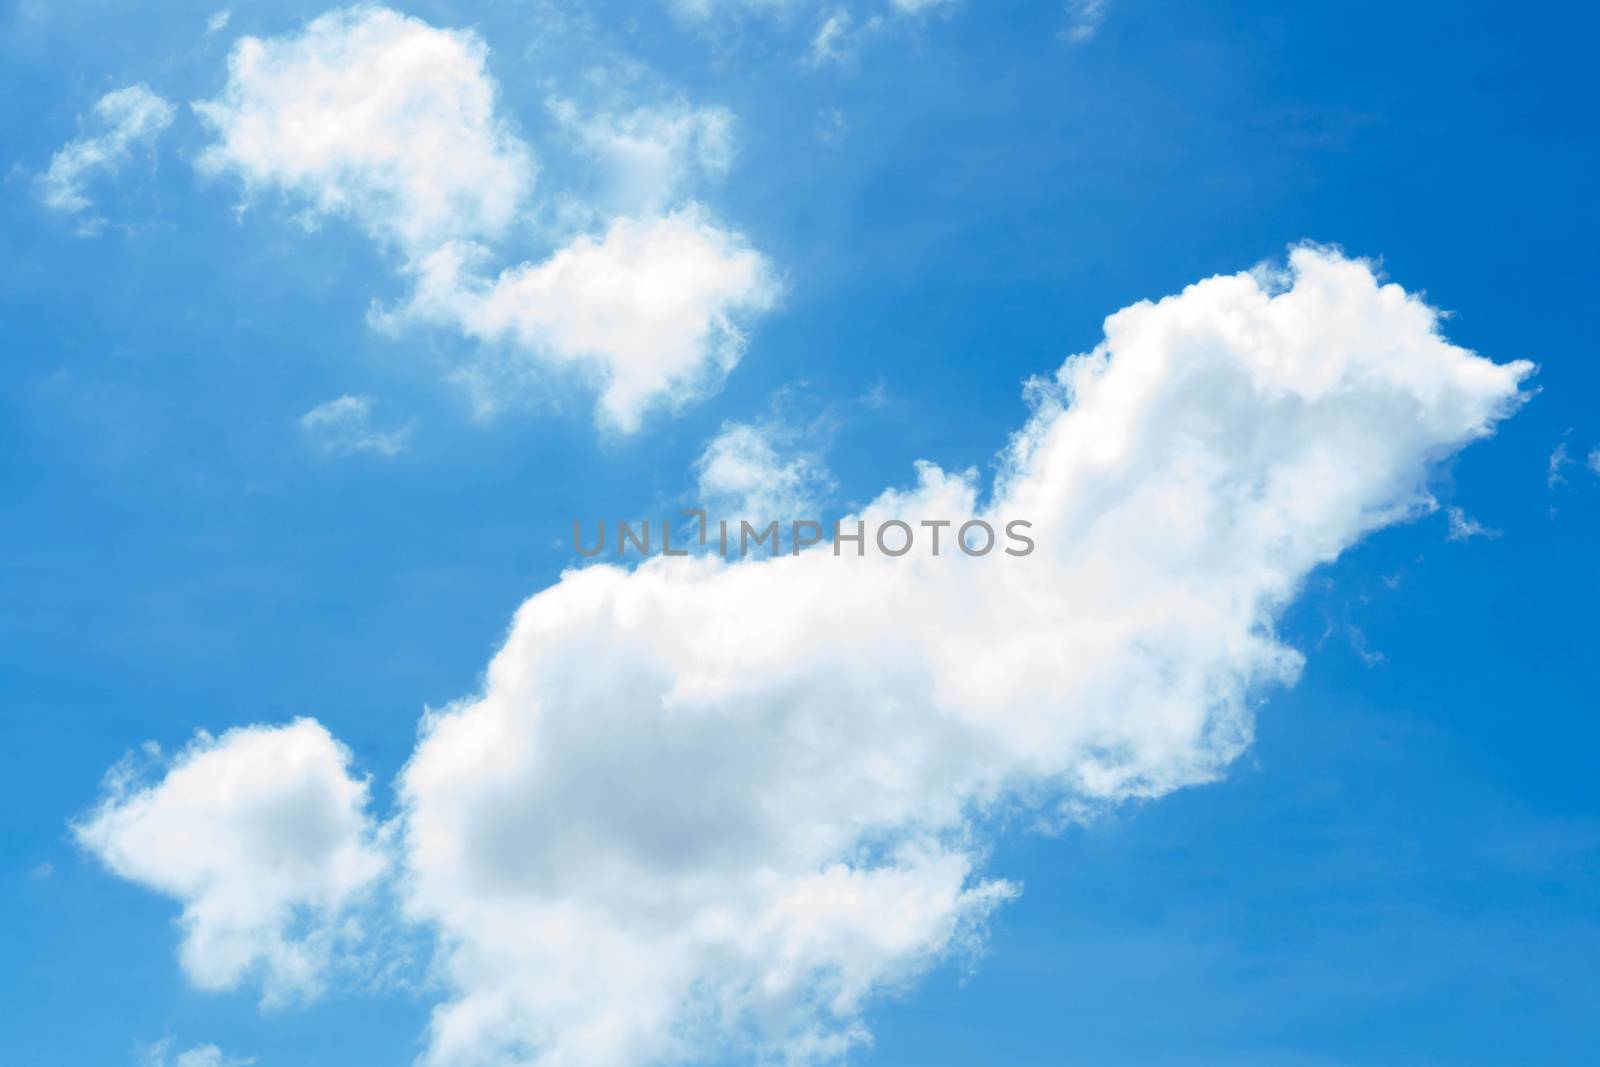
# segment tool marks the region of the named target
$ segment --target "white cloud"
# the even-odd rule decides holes
[[[1085,42],[1093,38],[1106,18],[1109,0],[1068,0],[1066,7],[1067,20],[1066,35],[1069,40],[1075,43]]]
[[[231,20],[231,11],[224,9],[215,12],[207,19],[206,30],[207,34],[215,34],[224,30]]]
[[[1589,453],[1587,461],[1590,470],[1596,474],[1600,474],[1600,448],[1595,448]]]
[[[534,172],[532,154],[497,113],[497,88],[486,67],[487,47],[474,32],[437,29],[420,20],[381,8],[361,7],[328,13],[310,22],[299,35],[270,39],[243,37],[230,53],[228,82],[219,98],[194,105],[197,112],[219,137],[198,159],[202,173],[238,175],[250,192],[275,191],[285,194],[312,220],[327,215],[349,216],[374,238],[416,256],[452,239],[496,237],[510,228],[530,188]]]
[[[1054,821],[1213,779],[1249,744],[1257,701],[1296,677],[1302,656],[1276,638],[1273,625],[1312,571],[1372,531],[1428,512],[1431,466],[1492,428],[1516,406],[1529,363],[1496,365],[1442,339],[1435,312],[1358,261],[1310,247],[1293,251],[1290,270],[1210,278],[1158,303],[1140,302],[1108,318],[1105,342],[1030,387],[1036,414],[1012,441],[985,502],[975,477],[921,464],[917,486],[880,495],[862,519],[1031,521],[1036,551],[1023,557],[946,552],[838,557],[828,545],[768,560],[726,563],[715,557],[656,558],[631,571],[603,565],[572,571],[522,605],[476,696],[430,714],[398,785],[405,914],[438,933],[449,999],[435,1010],[425,1062],[435,1066],[627,1067],[751,1050],[792,1063],[827,1063],[866,1039],[863,1010],[940,960],[980,943],[988,917],[1019,887],[984,875],[986,841],[1008,815]],[[121,787],[77,833],[116,871],[184,900],[188,970],[203,984],[228,985],[255,959],[278,971],[290,903],[331,911],[374,876],[362,783],[349,779],[344,752],[314,723],[251,729],[199,744],[154,788]]]
[[[498,88],[487,70],[487,46],[471,31],[443,30],[385,9],[365,7],[325,14],[291,37],[240,40],[230,58],[228,84],[219,98],[196,107],[220,139],[200,157],[204,172],[237,174],[250,194],[273,190],[285,195],[309,224],[328,216],[347,216],[377,241],[397,251],[416,292],[397,310],[375,314],[372,321],[394,328],[424,321],[511,348],[514,359],[476,358],[456,376],[475,385],[481,410],[496,410],[521,391],[531,367],[575,367],[602,392],[599,415],[611,427],[631,433],[651,407],[674,408],[719,383],[744,350],[740,319],[771,307],[777,289],[770,264],[739,235],[713,223],[707,211],[685,198],[694,182],[723,176],[734,157],[731,113],[679,103],[589,116],[559,96],[551,108],[581,152],[603,163],[608,186],[578,214],[601,232],[562,236],[548,257],[496,270],[494,245],[517,233],[531,200],[533,154],[497,112]]]
[[[768,309],[779,291],[768,262],[737,235],[718,228],[692,207],[663,217],[616,219],[601,239],[582,236],[545,261],[511,268],[490,279],[481,271],[477,249],[451,244],[426,258],[417,270],[415,294],[403,309],[380,320],[388,323],[429,322],[452,325],[481,341],[507,343],[518,359],[576,367],[595,379],[600,392],[597,412],[602,422],[625,433],[637,430],[647,410],[659,404],[680,405],[716,387],[741,356],[745,342],[739,319]],[[478,398],[487,409],[498,405],[508,375],[491,372]]]
[[[176,112],[171,104],[141,83],[108,93],[97,102],[93,110],[95,121],[104,131],[97,135],[70,141],[53,156],[48,170],[36,180],[36,190],[43,203],[53,209],[69,212],[81,212],[92,206],[85,187],[88,179],[96,173],[114,174],[136,146],[152,142],[172,123]]]
[[[1031,520],[1038,550],[1028,557],[837,557],[826,547],[768,561],[725,564],[714,558],[656,559],[631,572],[603,565],[572,572],[524,604],[479,696],[431,716],[401,783],[409,913],[439,929],[454,995],[434,1016],[429,1063],[625,1067],[756,1044],[799,1063],[827,1060],[864,1038],[862,1007],[973,940],[1015,886],[980,874],[991,818],[1018,808],[1052,818],[1213,779],[1250,741],[1254,701],[1297,676],[1301,656],[1275,638],[1272,625],[1311,571],[1378,527],[1427,512],[1430,464],[1490,430],[1514,406],[1526,363],[1497,366],[1441,339],[1434,311],[1338,254],[1303,247],[1292,254],[1292,279],[1259,273],[1209,279],[1159,303],[1139,303],[1107,319],[1105,343],[1034,386],[1037,415],[1015,438],[988,504],[971,478],[924,465],[916,488],[882,495],[866,518]]]
[[[141,1058],[141,1067],[250,1067],[257,1062],[254,1058],[237,1058],[225,1055],[216,1045],[197,1046],[174,1054],[172,1041],[168,1038],[147,1048]]]
[[[755,423],[726,423],[706,446],[696,462],[698,501],[708,512],[713,522],[719,517],[765,522],[816,518],[834,483],[821,456],[802,446],[799,432],[779,421]]]
[[[372,453],[392,458],[403,450],[411,429],[410,425],[387,431],[375,430],[371,424],[372,399],[348,394],[316,406],[300,417],[300,426],[324,450],[338,454]]]
[[[1469,516],[1459,507],[1451,506],[1446,509],[1448,528],[1448,538],[1453,541],[1466,541],[1479,536],[1494,539],[1500,536],[1499,531],[1485,527]]]
[[[382,871],[383,859],[372,843],[373,828],[367,817],[368,784],[349,775],[349,754],[316,722],[303,719],[282,728],[244,727],[213,738],[203,733],[169,765],[159,782],[141,786],[126,764],[113,771],[101,806],[73,827],[76,838],[115,874],[174,898],[182,904],[182,967],[193,983],[206,990],[232,989],[248,976],[259,976],[268,1002],[315,995],[340,939],[348,936],[345,911]]]

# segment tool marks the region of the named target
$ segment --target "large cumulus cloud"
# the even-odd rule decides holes
[[[1444,340],[1434,311],[1360,262],[1321,248],[1293,250],[1287,270],[1210,278],[1160,302],[1133,305],[1107,319],[1104,343],[1030,386],[1036,412],[1008,445],[993,485],[923,464],[913,487],[883,493],[861,518],[1031,520],[1038,550],[1026,556],[836,554],[828,544],[774,559],[729,563],[708,555],[575,570],[523,604],[477,695],[431,715],[398,785],[398,881],[407,916],[437,932],[448,996],[434,1014],[426,1057],[431,1064],[631,1067],[754,1046],[796,1062],[828,1061],[864,1038],[863,1007],[981,935],[986,921],[1019,888],[985,869],[985,843],[1001,815],[1074,816],[1213,779],[1249,744],[1255,704],[1295,678],[1302,659],[1273,630],[1309,573],[1375,529],[1427,510],[1432,466],[1491,429],[1515,406],[1528,364],[1495,364]]]
[[[436,1014],[432,1057],[438,1064],[507,1062],[618,1067],[693,1052],[708,1035],[744,1037],[807,1057],[857,1039],[862,998],[913,974],[976,928],[1013,887],[980,875],[985,820],[1011,804],[1081,810],[1211,779],[1249,742],[1252,698],[1294,678],[1301,659],[1271,629],[1307,574],[1373,529],[1426,508],[1429,464],[1489,430],[1513,402],[1526,365],[1495,365],[1442,340],[1431,309],[1340,254],[1304,247],[1292,252],[1289,277],[1223,276],[1110,317],[1104,343],[1036,384],[1037,415],[1012,441],[1002,475],[985,501],[974,479],[923,466],[916,487],[879,498],[866,518],[1032,520],[1039,550],[1026,557],[836,555],[827,545],[776,560],[658,559],[631,571],[601,565],[570,574],[524,604],[479,696],[434,717],[402,781],[410,909],[445,938],[456,995]]]

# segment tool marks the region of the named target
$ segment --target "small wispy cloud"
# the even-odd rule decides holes
[[[140,1061],[140,1067],[249,1067],[256,1062],[254,1058],[238,1058],[226,1056],[217,1045],[205,1045],[174,1053],[174,1042],[169,1038],[146,1047]]]
[[[107,93],[93,107],[93,120],[101,129],[101,133],[67,142],[52,158],[48,169],[36,179],[36,191],[41,201],[51,209],[79,214],[92,206],[86,188],[89,178],[96,173],[115,173],[135,147],[155,140],[172,122],[175,116],[174,106],[141,83]],[[86,233],[98,227],[99,219],[84,226]]]
[[[1384,653],[1371,647],[1370,643],[1364,632],[1356,625],[1347,623],[1345,627],[1346,635],[1352,650],[1368,668],[1380,666],[1388,661]]]
[[[813,68],[827,66],[848,69],[856,66],[867,43],[886,35],[896,24],[905,22],[879,13],[859,20],[847,7],[839,6],[827,11],[813,36],[806,54],[806,62]],[[918,15],[918,10],[901,10],[897,8],[896,12],[903,16]],[[936,5],[935,10],[943,6]]]
[[[844,62],[853,52],[848,40],[853,18],[847,9],[837,8],[827,15],[813,38],[808,58],[813,65]]]
[[[300,426],[324,451],[344,455],[371,453],[391,458],[402,451],[412,429],[409,423],[397,429],[382,431],[373,428],[371,419],[374,403],[369,397],[346,394],[316,406],[300,417]]]
[[[777,420],[755,423],[726,423],[705,448],[697,462],[697,486],[702,503],[733,517],[766,520],[809,516],[818,512],[835,485],[822,456],[804,446],[805,431]]]
[[[1451,506],[1446,508],[1448,527],[1448,539],[1452,541],[1467,541],[1475,537],[1484,537],[1490,539],[1495,539],[1501,536],[1500,531],[1487,528],[1469,516],[1459,507]]]
[[[843,111],[837,107],[824,109],[818,113],[815,131],[817,139],[821,144],[830,148],[837,148],[842,145],[849,131],[849,123]]]
[[[231,10],[224,9],[216,12],[208,18],[206,29],[207,34],[216,34],[223,30],[229,23],[231,19]]]
[[[1073,43],[1082,43],[1090,40],[1094,37],[1105,20],[1109,4],[1107,0],[1069,0],[1066,6],[1067,24],[1064,35]]]
[[[1566,443],[1563,441],[1557,445],[1549,457],[1547,467],[1547,487],[1552,488],[1565,482],[1565,477],[1562,472],[1563,468],[1572,462]]]
[[[891,0],[891,6],[897,13],[905,15],[916,15],[949,9],[956,6],[957,0]]]
[[[216,1045],[207,1045],[184,1051],[177,1056],[174,1067],[248,1067],[256,1062],[254,1058],[237,1058],[226,1056]]]

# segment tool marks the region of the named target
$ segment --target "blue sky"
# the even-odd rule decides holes
[[[562,580],[571,519],[657,515],[705,496],[704,453],[729,424],[759,428],[805,503],[831,519],[914,481],[918,459],[989,482],[999,452],[1029,416],[1022,383],[1099,344],[1106,315],[1283,257],[1299,241],[1336,245],[1440,310],[1447,340],[1499,363],[1533,360],[1521,408],[1472,445],[1443,429],[1415,444],[1438,508],[1383,529],[1330,533],[1343,553],[1293,572],[1296,594],[1264,619],[1306,661],[1297,682],[1241,690],[1254,735],[1201,784],[1159,764],[1144,798],[1111,790],[1087,819],[1035,823],[1075,789],[1053,778],[939,827],[938,846],[971,865],[962,886],[1000,878],[1021,892],[872,972],[860,1004],[828,1024],[871,1030],[847,1055],[853,1064],[1120,1064],[1592,1063],[1600,1053],[1600,798],[1594,786],[1594,645],[1600,437],[1589,307],[1596,245],[1593,14],[1490,4],[1040,4],[789,4],[403,5],[421,32],[463,31],[482,44],[497,128],[527,148],[539,171],[504,222],[439,227],[492,245],[493,263],[434,319],[383,326],[373,307],[404,315],[428,240],[396,235],[416,217],[343,171],[326,180],[357,205],[324,210],[271,159],[252,184],[244,154],[204,163],[224,134],[189,105],[223,99],[238,40],[296,41],[324,5],[236,6],[214,31],[215,6],[11,5],[0,23],[6,181],[0,281],[5,343],[0,694],[5,710],[0,1027],[18,1064],[352,1064],[540,1062],[537,1040],[475,1037],[448,1059],[428,1030],[430,1012],[495,982],[451,970],[444,945],[483,942],[483,926],[441,928],[425,862],[370,827],[407,832],[401,783],[423,712],[473,700],[520,604]],[[371,789],[359,849],[405,854],[346,903],[364,939],[307,993],[262,1008],[264,962],[209,990],[179,958],[186,889],[162,890],[168,860],[74,832],[93,812],[155,794],[197,731],[281,727],[303,715],[319,722]],[[594,410],[607,376],[553,342],[473,336],[473,285],[628,219],[680,218],[692,201],[710,245],[728,235],[763,264],[725,297],[743,346],[724,376],[714,340],[690,346],[704,381],[652,397],[631,427]],[[170,119],[80,175],[81,208],[50,202],[52,160],[71,142],[108,136],[96,102],[138,84],[170,105]],[[671,180],[581,146],[630,120],[665,139],[666,116],[712,124]],[[689,1062],[745,1062],[773,1042],[758,1025],[685,1045]],[[625,675],[634,663],[574,635],[576,670]],[[561,1034],[569,1019],[532,994],[512,1015]],[[131,751],[145,776],[122,795],[102,780]],[[646,321],[626,343],[649,359],[672,329]],[[339,397],[362,398],[351,421],[305,419]],[[638,1047],[596,1064],[662,1061],[643,1028]],[[545,818],[590,825],[571,789]],[[411,891],[434,921],[407,922],[394,903]],[[1345,359],[1340,330],[1306,339]],[[842,29],[822,56],[817,34],[842,11]],[[551,101],[572,101],[581,117],[564,126]],[[469,173],[470,197],[499,180]],[[560,981],[556,957],[529,968]],[[659,961],[634,944],[639,974]]]

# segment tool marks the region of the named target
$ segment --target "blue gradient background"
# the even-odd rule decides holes
[[[270,209],[233,216],[234,188],[198,181],[190,164],[204,133],[185,112],[159,148],[94,193],[114,227],[87,240],[37,204],[30,183],[101,93],[140,80],[178,102],[213,95],[233,36],[288,32],[321,5],[238,5],[224,35],[203,35],[211,6],[68,3],[0,14],[0,168],[8,169],[0,213],[0,830],[0,1061],[31,1065],[132,1065],[139,1047],[166,1036],[296,1067],[406,1064],[417,1052],[430,996],[352,993],[263,1016],[250,994],[197,994],[180,979],[171,903],[112,878],[74,850],[65,823],[93,802],[104,770],[144,738],[179,748],[193,731],[314,714],[358,754],[385,809],[423,708],[469,693],[517,603],[558,575],[572,516],[643,513],[689,489],[693,456],[723,420],[760,416],[777,388],[840,419],[829,459],[846,500],[910,481],[913,459],[983,467],[1024,415],[1020,381],[1095,343],[1105,314],[1318,239],[1382,260],[1390,277],[1451,312],[1449,338],[1497,359],[1537,360],[1536,396],[1493,440],[1473,447],[1445,472],[1437,493],[1503,536],[1450,542],[1443,513],[1375,537],[1314,578],[1282,629],[1310,658],[1302,683],[1261,707],[1257,744],[1226,778],[1052,837],[1006,835],[991,865],[1026,891],[999,914],[983,958],[944,969],[875,1010],[863,1067],[993,1064],[1589,1064],[1600,1062],[1600,789],[1596,789],[1600,480],[1581,460],[1600,440],[1595,342],[1597,17],[1591,7],[1495,3],[1190,3],[1114,0],[1094,41],[1068,45],[1059,3],[968,4],[950,15],[871,43],[852,72],[812,71],[798,61],[809,23],[748,19],[696,30],[654,4],[593,6],[596,29],[698,101],[734,109],[742,152],[715,205],[783,268],[789,290],[718,397],[625,441],[598,439],[582,397],[562,411],[473,423],[429,342],[373,334],[362,311],[399,286],[367,240],[341,224],[306,235]],[[509,110],[538,145],[546,80],[581,68],[584,56],[549,45],[533,4],[405,4],[436,25],[478,27]],[[418,420],[412,448],[392,461],[319,455],[296,433],[299,413],[343,391],[379,395],[384,413]],[[836,148],[815,137],[820,112],[837,107],[849,128]],[[1547,457],[1563,441],[1578,460],[1547,486]]]

